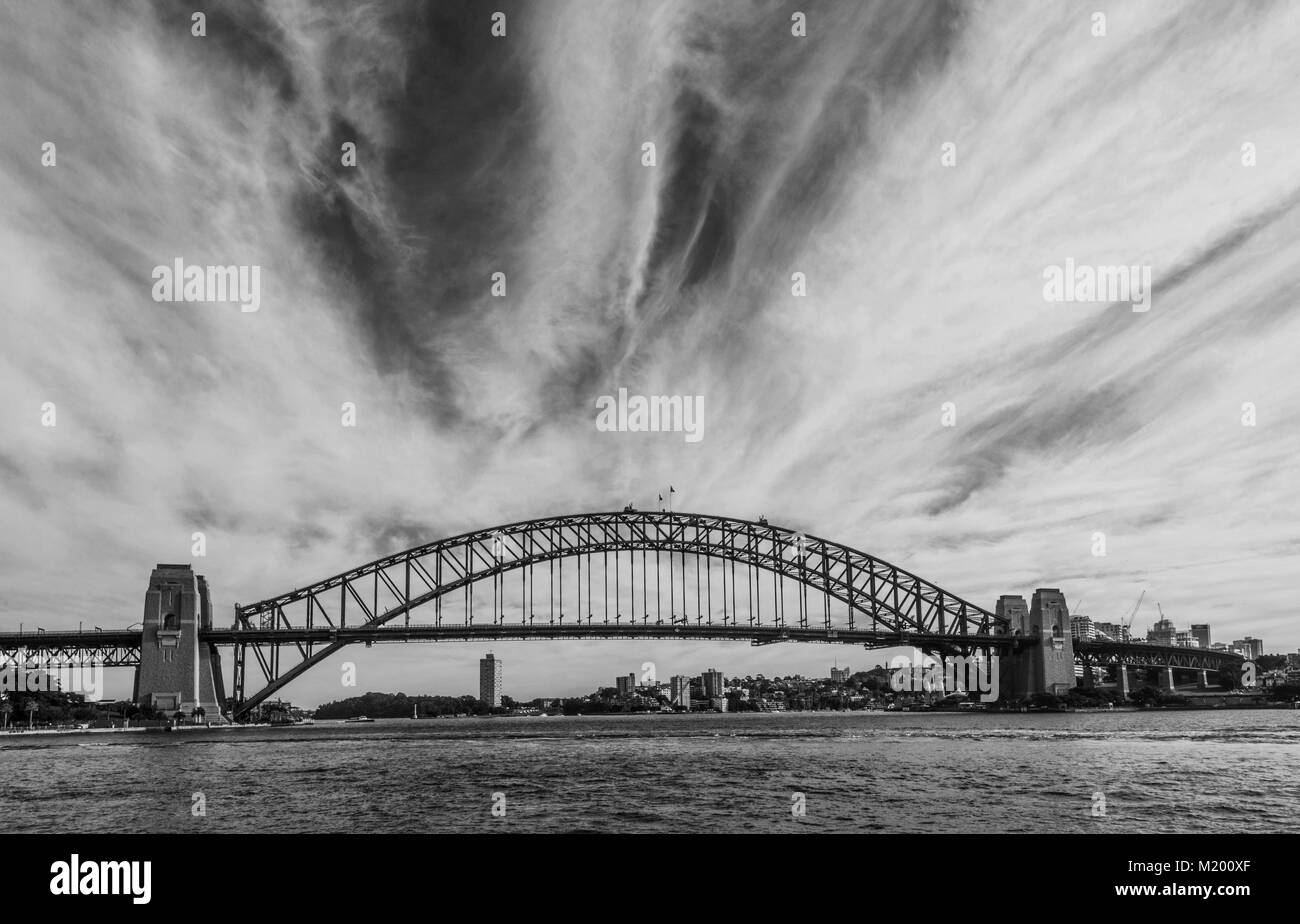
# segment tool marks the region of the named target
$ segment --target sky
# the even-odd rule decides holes
[[[1112,4],[1100,35],[1093,4],[720,2],[206,3],[205,35],[193,35],[192,3],[62,4],[1,0],[0,14],[0,273],[3,295],[0,384],[0,627],[122,627],[138,621],[154,563],[189,561],[211,582],[218,625],[233,623],[233,609],[425,541],[531,517],[654,505],[671,483],[677,509],[768,520],[859,548],[991,609],[999,596],[1059,586],[1075,612],[1117,622],[1147,593],[1133,624],[1210,622],[1215,640],[1260,636],[1270,651],[1295,650],[1300,378],[1295,371],[1300,285],[1300,6],[1287,2]],[[826,674],[833,661],[867,669],[889,654],[820,645],[500,642],[508,696],[579,695],[653,660],[661,673]],[[347,649],[360,689],[343,690],[333,661],[287,686],[285,697],[308,706],[365,690],[456,695],[475,692],[481,645],[451,643]],[[704,437],[598,430],[596,400],[619,391],[701,397]],[[260,304],[154,301],[154,268],[180,258],[187,264],[259,266]],[[1074,265],[1149,267],[1151,303],[1046,300],[1044,270]],[[130,695],[124,670],[108,692]]]

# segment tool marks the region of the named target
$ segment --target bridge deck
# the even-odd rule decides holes
[[[1106,665],[1123,664],[1129,666],[1167,666],[1190,669],[1240,669],[1245,660],[1241,655],[1216,650],[1159,645],[1140,642],[1089,641],[1075,639],[1073,645],[1076,657],[1084,660]]]
[[[253,629],[212,629],[201,631],[202,640],[219,645],[262,643],[399,642],[516,639],[648,638],[655,639],[697,639],[750,641],[758,644],[789,641],[859,644],[871,647],[950,646],[955,642],[1006,649],[1026,640],[1003,636],[954,636],[950,634],[884,632],[880,631],[747,625],[591,622],[566,625],[547,623],[501,623],[422,625],[378,625],[335,628],[326,626]],[[0,632],[0,651],[139,649],[141,642],[139,630]],[[1208,660],[1237,666],[1245,659],[1229,653],[1138,643],[1074,641],[1076,655],[1104,661],[1114,659],[1133,663],[1144,660],[1160,664]]]
[[[507,623],[378,626],[205,630],[200,638],[216,644],[283,642],[336,642],[384,642],[526,639],[699,639],[745,641],[761,644],[789,641],[858,644],[873,647],[948,647],[965,642],[978,647],[1010,648],[1017,642],[1011,636],[954,636],[950,634],[885,632],[862,630],[741,625],[664,623],[615,623],[595,622],[565,625],[548,623],[525,624]]]
[[[15,648],[24,647],[32,650],[76,646],[88,648],[113,646],[120,647],[139,647],[141,640],[140,630],[112,630],[108,631],[49,631],[0,633],[0,648]]]

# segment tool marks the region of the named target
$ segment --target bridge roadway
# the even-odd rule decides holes
[[[955,639],[949,634],[918,632],[887,632],[816,627],[665,623],[593,622],[566,625],[539,622],[531,625],[516,622],[426,625],[364,625],[340,628],[327,626],[305,627],[208,629],[200,631],[200,640],[211,644],[230,645],[245,643],[368,643],[516,639],[638,639],[747,640],[759,645],[789,641],[860,644],[870,647],[950,647]],[[17,650],[50,652],[140,649],[141,633],[135,630],[105,631],[50,631],[0,634],[0,657]],[[1008,635],[979,638],[980,647],[1013,648],[1018,640]]]
[[[949,634],[768,626],[666,623],[594,622],[565,625],[548,623],[527,624],[504,622],[498,623],[332,627],[235,628],[202,630],[200,640],[217,645],[278,642],[291,644],[366,643],[595,638],[614,639],[747,640],[756,646],[790,641],[865,645],[869,648],[910,647],[941,649],[952,645],[954,638]],[[57,631],[0,633],[0,662],[13,662],[19,652],[42,652],[52,661],[72,663],[98,662],[108,666],[137,666],[142,634],[137,630]],[[1245,659],[1230,653],[1133,642],[1125,643],[1074,640],[1075,657],[1104,664],[1159,666],[1193,669],[1239,669]],[[980,644],[1010,651],[1025,638],[997,635],[979,639]]]
[[[140,630],[123,629],[119,630],[67,631],[48,631],[0,633],[0,665],[30,660],[30,655],[35,652],[41,652],[41,664],[99,664],[106,667],[137,667],[140,662],[142,635]]]
[[[378,626],[205,630],[200,639],[217,644],[264,642],[386,642],[527,639],[624,639],[747,640],[756,645],[788,641],[856,644],[874,648],[915,646],[919,647],[952,648],[954,641],[1002,649],[1014,648],[1018,640],[1010,636],[954,638],[952,634],[815,628],[810,627],[671,623],[666,622],[610,623],[592,621],[567,625],[542,621],[531,625],[514,622],[426,625],[382,625]]]
[[[1075,639],[1073,645],[1076,660],[1099,665],[1151,666],[1170,667],[1178,669],[1217,670],[1230,669],[1239,672],[1245,660],[1242,656],[1227,652],[1175,646],[1164,646],[1137,642],[1090,641]]]

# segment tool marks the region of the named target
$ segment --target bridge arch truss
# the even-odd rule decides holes
[[[242,715],[318,662],[350,643],[467,638],[687,637],[749,640],[755,643],[786,640],[853,642],[873,647],[905,644],[958,655],[1011,643],[1006,620],[888,562],[845,545],[766,523],[711,515],[631,510],[549,517],[471,532],[405,550],[278,596],[237,608],[233,630],[204,633],[210,642],[235,644],[235,715]],[[249,653],[267,684],[251,697],[244,697]],[[412,623],[412,613],[418,609],[433,616],[431,622]]]

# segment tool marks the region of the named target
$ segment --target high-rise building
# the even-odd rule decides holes
[[[690,678],[680,675],[671,677],[670,684],[670,701],[673,706],[684,708],[689,710],[691,706]]]
[[[839,685],[846,684],[851,676],[851,671],[848,667],[841,669],[836,667],[832,669],[830,676],[831,683]]]
[[[1236,649],[1241,649],[1244,656],[1254,660],[1262,656],[1263,652],[1263,643],[1261,639],[1248,636],[1232,642],[1232,646]]]
[[[711,669],[702,673],[702,681],[704,698],[712,700],[712,699],[725,696],[724,685],[724,678],[721,672]]]
[[[1176,632],[1175,643],[1178,647],[1199,648],[1200,644],[1199,639],[1189,630],[1179,630]]]
[[[628,674],[617,677],[615,685],[619,696],[632,696],[636,691],[636,676],[633,672]]]
[[[1148,632],[1147,641],[1152,644],[1168,646],[1174,646],[1176,642],[1177,631],[1172,621],[1167,619],[1160,619]]]
[[[1211,649],[1211,633],[1209,624],[1191,624],[1191,633],[1197,640],[1201,649]]]
[[[690,679],[688,689],[693,702],[702,701],[706,699],[704,689],[704,685],[702,677],[697,676]]]
[[[1131,640],[1131,634],[1128,627],[1120,623],[1108,622],[1093,622],[1093,628],[1097,638],[1102,641],[1127,642]]]
[[[1089,616],[1083,615],[1075,615],[1071,617],[1071,633],[1073,638],[1077,640],[1094,641],[1097,636],[1097,630]]]
[[[483,704],[493,708],[501,706],[502,698],[503,662],[497,659],[490,653],[480,660],[480,700]]]

